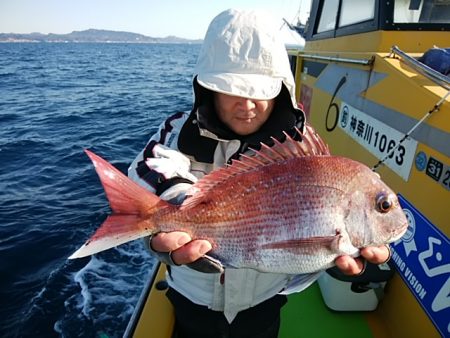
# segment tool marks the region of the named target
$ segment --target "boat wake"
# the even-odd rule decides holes
[[[146,282],[153,265],[153,261],[145,250],[141,241],[135,241],[125,246],[107,251],[104,255],[91,256],[86,265],[78,271],[71,274],[72,281],[75,291],[64,303],[64,316],[56,321],[54,327],[55,332],[67,338],[67,333],[74,337],[90,331],[94,337],[121,337],[132,314],[140,293]]]

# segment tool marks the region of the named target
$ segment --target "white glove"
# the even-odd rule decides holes
[[[161,174],[167,179],[175,177],[182,177],[187,179],[195,183],[197,179],[194,175],[190,173],[190,160],[184,155],[178,151],[167,147],[163,145],[158,144],[153,147],[153,152],[154,158],[148,158],[145,162],[147,166],[151,169],[156,171]]]

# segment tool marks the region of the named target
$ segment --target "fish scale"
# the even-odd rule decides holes
[[[185,231],[194,239],[205,239],[211,242],[213,248],[211,254],[227,267],[250,268],[265,272],[292,273],[311,273],[331,267],[335,259],[341,254],[358,255],[360,247],[389,243],[400,238],[406,230],[407,222],[396,195],[375,173],[362,163],[343,157],[331,156],[327,147],[311,127],[307,127],[301,142],[294,140],[287,135],[284,144],[274,139],[274,147],[263,146],[251,156],[244,155],[228,167],[219,169],[205,176],[192,186],[186,199],[181,206],[171,205],[129,179],[107,162],[90,151],[86,151],[92,160],[103,185],[113,212],[91,238],[69,258],[76,258],[96,253],[126,242],[162,231]]]

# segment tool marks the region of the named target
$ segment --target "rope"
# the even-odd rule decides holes
[[[394,154],[394,153],[398,148],[423,122],[431,116],[434,112],[439,111],[440,107],[450,94],[450,89],[434,106],[431,110],[426,113],[412,128],[405,134],[396,146],[392,149],[390,153],[389,153],[374,166],[372,168],[373,172],[374,171],[381,165],[391,156]]]

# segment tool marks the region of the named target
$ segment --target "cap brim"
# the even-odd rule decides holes
[[[282,86],[282,80],[279,78],[275,78],[267,75],[255,74],[244,74],[222,73],[216,74],[209,73],[198,75],[197,80],[200,85],[210,90],[230,95],[248,98],[258,100],[269,100],[275,98],[280,93]]]

